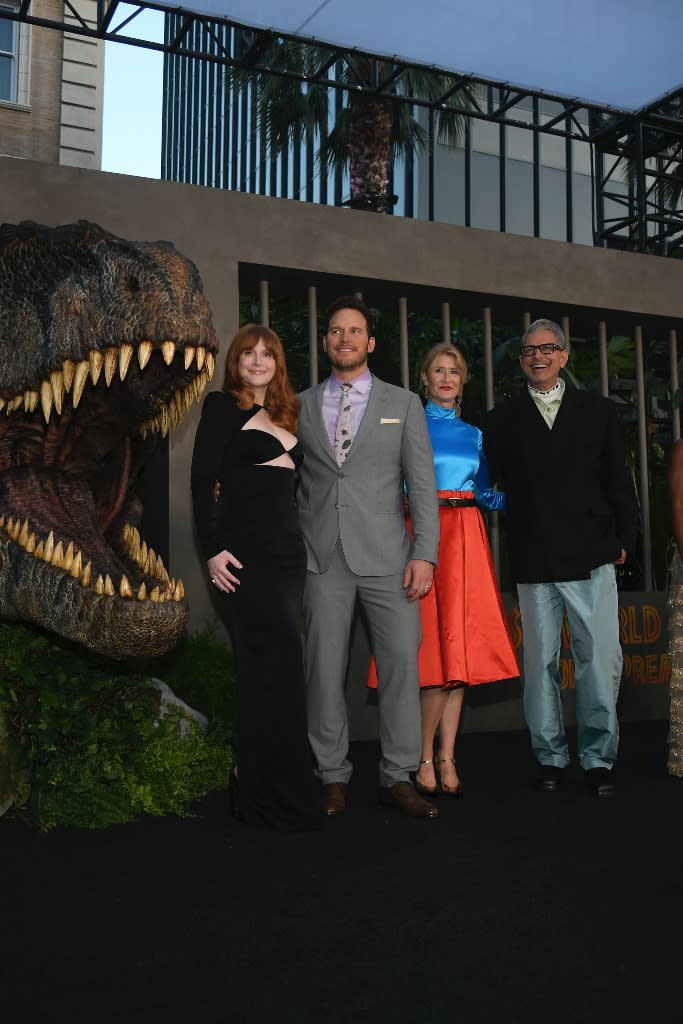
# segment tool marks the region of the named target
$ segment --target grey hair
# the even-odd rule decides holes
[[[554,322],[548,319],[538,319],[529,325],[526,329],[521,339],[521,345],[524,345],[531,335],[540,330],[545,330],[553,333],[561,347],[564,349],[569,349],[564,334],[560,326]]]

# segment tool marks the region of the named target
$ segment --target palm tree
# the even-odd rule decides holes
[[[259,70],[240,67],[231,72],[230,81],[235,92],[245,92],[251,84],[257,107],[257,124],[271,154],[275,156],[290,146],[299,146],[307,138],[316,138],[321,171],[349,168],[352,206],[385,213],[396,199],[388,193],[393,158],[425,149],[429,133],[415,117],[409,99],[444,104],[436,109],[437,140],[455,146],[463,133],[466,111],[478,109],[477,86],[467,79],[413,67],[404,68],[389,61],[356,54],[342,54],[329,48],[271,37],[258,54]],[[324,83],[326,76],[334,65],[334,81],[344,85],[342,110],[335,115],[334,88]]]

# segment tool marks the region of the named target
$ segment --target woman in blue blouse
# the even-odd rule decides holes
[[[467,365],[459,350],[448,342],[434,346],[424,360],[421,376],[427,399],[425,414],[433,449],[440,511],[440,536],[439,561],[430,593],[420,602],[423,638],[419,654],[423,743],[416,788],[432,796],[441,791],[455,797],[462,793],[454,753],[465,687],[519,676],[519,669],[504,615],[484,523],[479,507],[495,511],[504,508],[504,494],[493,489],[483,451],[481,430],[459,419],[463,388],[467,378]],[[435,752],[435,738],[438,731],[438,746]]]

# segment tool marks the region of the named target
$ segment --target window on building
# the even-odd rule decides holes
[[[18,23],[2,18],[0,22],[0,100],[17,102],[17,90],[19,47],[19,40]],[[0,13],[12,13],[16,8],[0,3]]]

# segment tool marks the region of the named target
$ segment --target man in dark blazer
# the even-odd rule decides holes
[[[507,527],[512,575],[517,584],[524,640],[524,709],[534,755],[540,764],[539,789],[555,791],[570,760],[565,732],[560,686],[559,656],[563,615],[567,614],[574,660],[579,761],[591,790],[599,796],[613,795],[614,783],[611,771],[617,755],[618,729],[616,706],[622,668],[615,569],[635,549],[639,517],[634,488],[628,474],[613,402],[591,391],[567,388],[559,375],[570,354],[561,328],[550,320],[537,320],[529,326],[522,337],[520,364],[528,383],[522,394],[489,412],[483,442],[492,475],[507,495]]]
[[[420,401],[410,391],[385,383],[369,373],[367,358],[375,345],[368,308],[355,297],[344,297],[331,305],[323,345],[332,369],[330,378],[302,393],[298,436],[305,452],[297,491],[300,521],[308,553],[308,570],[304,596],[306,681],[310,740],[316,758],[324,815],[339,815],[345,812],[347,788],[353,769],[348,759],[348,724],[344,690],[352,620],[357,599],[365,609],[378,671],[379,726],[382,755],[380,766],[380,801],[415,817],[434,818],[438,813],[436,806],[418,795],[409,778],[419,765],[421,738],[417,657],[420,635],[418,600],[430,590],[438,548],[438,513],[431,447]],[[408,536],[403,509],[404,480],[408,486],[415,539]]]

